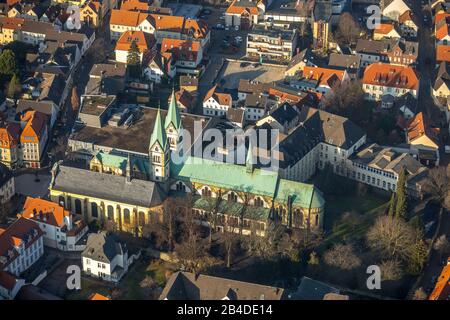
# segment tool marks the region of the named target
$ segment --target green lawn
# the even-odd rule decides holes
[[[384,212],[388,204],[388,200],[381,197],[375,194],[369,193],[364,196],[338,196],[340,197],[331,196],[326,198],[325,216],[324,227],[326,234],[324,245],[326,246],[332,243],[336,243],[344,240],[353,239],[357,239],[362,237],[378,215]],[[345,222],[341,221],[343,214],[355,210],[357,219],[357,223]]]
[[[126,300],[133,300],[148,299],[144,291],[140,286],[141,281],[147,276],[152,277],[157,284],[163,288],[166,282],[165,275],[167,269],[164,264],[159,261],[143,261],[142,259],[135,262],[130,268],[128,272],[121,280],[117,287],[121,291],[117,299]],[[114,284],[83,276],[81,284],[82,290],[70,292],[65,298],[69,300],[87,300],[92,293],[99,293],[106,296],[111,295],[115,287]]]

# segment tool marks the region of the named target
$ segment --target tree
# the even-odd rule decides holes
[[[436,167],[430,170],[427,178],[424,185],[424,191],[430,195],[434,199],[442,204],[446,209],[450,208],[450,164],[446,167],[441,167],[443,166]]]
[[[225,255],[225,259],[227,268],[231,268],[232,258],[234,253],[236,249],[237,243],[240,236],[235,233],[234,230],[237,226],[228,219],[226,219],[224,225],[224,230],[221,236],[223,243],[223,248]]]
[[[321,108],[339,115],[351,118],[361,118],[361,106],[364,105],[364,93],[362,89],[362,85],[360,81],[337,81],[332,85],[332,89],[322,97],[321,104]]]
[[[10,201],[5,201],[7,202],[3,203],[3,199],[0,195],[0,224],[5,224],[10,213],[12,205]]]
[[[421,287],[415,291],[413,296],[413,300],[426,300],[428,295],[426,294],[425,290]]]
[[[407,213],[407,203],[406,182],[406,176],[407,172],[406,172],[405,168],[402,168],[400,173],[399,176],[397,184],[396,202],[395,209],[395,216],[398,217],[405,218],[405,217]]]
[[[395,192],[392,192],[389,204],[388,216],[393,217],[395,216],[395,212],[396,202]]]
[[[347,44],[354,44],[361,34],[361,30],[359,25],[348,11],[340,15],[336,34],[338,39]]]
[[[128,51],[127,60],[127,64],[129,68],[131,75],[135,77],[139,77],[140,75],[140,53],[139,49],[135,40],[133,40]]]
[[[75,117],[79,108],[79,97],[77,91],[77,87],[75,86],[73,86],[72,91],[71,98],[71,102],[72,110]]]
[[[436,240],[433,246],[433,248],[439,252],[440,255],[440,259],[441,261],[444,255],[448,255],[450,252],[450,243],[447,238],[445,234],[444,234],[439,237]]]
[[[5,49],[0,55],[0,73],[8,76],[12,76],[18,73],[18,69],[16,57],[13,51],[9,49]]]
[[[18,85],[20,85],[20,82],[15,73],[9,82],[7,94],[8,98],[14,99],[16,96]]]
[[[361,266],[361,259],[355,254],[353,246],[350,244],[337,244],[332,248],[326,251],[323,257],[326,264],[330,266],[336,267],[343,270],[350,270],[355,269]]]
[[[389,216],[381,216],[376,221],[374,225],[368,230],[367,237],[368,246],[377,252],[382,256],[390,259],[397,258],[404,259],[408,257],[408,248],[414,244],[415,236],[413,228],[407,224],[404,220]]]
[[[315,266],[319,265],[320,261],[315,251],[312,251],[309,256],[308,263],[309,266]]]
[[[391,260],[387,260],[383,261],[380,265],[381,275],[381,277],[383,281],[392,280],[400,280],[403,274],[401,266],[401,263],[397,260],[393,259]]]
[[[162,227],[166,229],[159,234],[167,234],[168,251],[172,251],[174,247],[175,236],[176,232],[176,222],[178,214],[179,202],[173,197],[168,197],[163,204],[163,222]]]

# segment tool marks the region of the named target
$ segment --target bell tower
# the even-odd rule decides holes
[[[169,162],[170,164],[170,148],[166,134],[165,130],[164,130],[159,107],[154,125],[153,131],[151,135],[149,147],[149,159],[152,171],[152,180],[162,182],[166,181],[169,177],[170,171]]]
[[[164,125],[165,131],[168,139],[170,150],[174,151],[177,149],[177,145],[179,141],[179,137],[181,133],[182,126],[180,113],[178,107],[174,89],[173,90],[171,96],[167,114]]]

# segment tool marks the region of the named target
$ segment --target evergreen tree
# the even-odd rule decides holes
[[[396,216],[395,215],[396,199],[394,191],[391,195],[390,201],[389,204],[389,208],[388,215],[394,217],[392,216]]]
[[[403,167],[402,169],[397,182],[397,198],[396,202],[395,215],[398,217],[405,217],[407,212],[407,204],[406,183],[406,171]]]
[[[8,88],[7,94],[8,98],[14,99],[16,94],[17,88],[17,87],[20,83],[18,77],[14,74],[12,78],[9,83]]]
[[[0,57],[0,73],[6,75],[11,76],[17,73],[18,70],[17,63],[15,55],[13,51],[9,49],[5,49],[1,54]]]
[[[128,51],[127,59],[127,63],[129,68],[130,74],[135,77],[139,77],[140,73],[140,53],[139,49],[135,40],[133,40]]]

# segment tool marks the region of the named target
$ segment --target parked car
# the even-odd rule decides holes
[[[237,42],[242,42],[243,40],[244,39],[240,36],[236,36],[235,39]]]
[[[239,26],[235,26],[234,30],[235,29],[237,31],[239,31],[240,27],[239,29]]]
[[[251,66],[253,66],[253,68],[257,68],[261,66],[261,63],[257,62],[259,63],[255,63]]]
[[[210,15],[212,13],[211,10],[207,9],[203,9],[202,12],[202,14],[206,15]]]
[[[249,66],[251,64],[248,62],[241,62],[240,65],[241,68],[245,68]]]
[[[214,27],[218,30],[224,30],[225,29],[224,25],[223,25],[219,23],[220,24],[218,24]]]
[[[225,30],[228,31],[231,29],[227,26],[226,28],[225,26]]]

